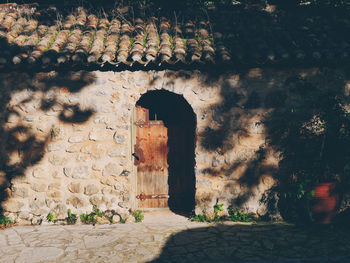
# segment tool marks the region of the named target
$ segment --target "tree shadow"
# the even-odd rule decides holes
[[[200,226],[179,232],[170,236],[162,250],[161,256],[149,262],[254,262],[325,262],[330,259],[336,262],[348,262],[350,258],[347,248],[350,244],[350,240],[348,234],[338,229],[326,229],[298,227],[291,225],[282,224],[234,225],[219,225],[212,226]]]
[[[20,71],[11,71],[3,70],[0,84],[2,91],[1,101],[0,140],[1,145],[0,154],[0,204],[8,199],[11,193],[12,181],[15,179],[23,178],[27,169],[40,162],[46,153],[46,148],[49,142],[55,139],[57,131],[44,121],[40,122],[45,126],[49,126],[47,130],[35,130],[32,126],[33,121],[37,118],[37,112],[49,116],[56,116],[59,121],[67,123],[80,123],[85,122],[94,114],[94,110],[89,108],[82,108],[79,103],[64,103],[57,98],[57,93],[63,93],[72,94],[80,91],[88,85],[94,82],[95,78],[94,74],[89,72],[84,71],[72,72],[63,70],[44,72],[37,71],[34,67],[32,70]],[[26,52],[26,50],[21,50],[21,47],[8,44],[2,37],[1,42],[2,50],[15,50],[19,52]],[[0,214],[4,208],[0,207]]]
[[[222,73],[215,72],[201,74],[201,81],[206,84],[215,83],[220,85],[220,102],[207,107],[202,114],[209,125],[197,133],[197,142],[205,153],[213,153],[222,161],[216,164],[214,158],[212,164],[195,172],[206,178],[216,177],[225,182],[216,197],[219,203],[231,196],[237,195],[228,202],[234,206],[245,207],[252,198],[256,197],[256,191],[262,184],[266,186],[260,201],[267,208],[260,213],[268,218],[281,216],[287,220],[310,222],[309,212],[304,207],[310,207],[307,194],[316,183],[329,180],[341,182],[339,191],[341,195],[348,193],[349,181],[346,168],[350,158],[350,118],[347,110],[349,97],[346,93],[346,82],[349,76],[347,67],[339,70],[321,67],[316,69],[291,69],[287,72],[270,69],[256,69]],[[169,72],[167,76],[174,79],[181,78],[180,74]],[[204,198],[202,206],[209,200]],[[195,73],[194,79],[200,73]]]

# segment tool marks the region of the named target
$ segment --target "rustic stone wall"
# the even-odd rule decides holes
[[[265,207],[260,201],[264,192],[274,185],[273,174],[278,165],[278,154],[266,146],[266,135],[262,120],[268,113],[284,106],[288,98],[288,88],[295,78],[307,78],[320,73],[320,85],[329,85],[323,80],[347,82],[343,72],[337,71],[331,76],[318,70],[272,70],[253,69],[243,72],[228,72],[221,74],[202,74],[198,71],[155,71],[91,72],[1,73],[1,97],[1,160],[2,206],[4,213],[21,224],[37,223],[51,212],[58,219],[66,217],[68,207],[76,214],[91,211],[94,204],[101,210],[113,210],[124,215],[135,206],[134,177],[131,138],[131,118],[133,109],[139,98],[149,90],[166,90],[182,95],[192,107],[197,117],[197,133],[195,153],[196,199],[196,213],[204,209],[210,211],[216,203],[231,204],[246,208],[250,211],[261,214],[265,213]]]

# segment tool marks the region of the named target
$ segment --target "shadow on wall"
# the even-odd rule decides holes
[[[150,91],[141,97],[137,104],[145,108],[149,109],[150,120],[163,120],[164,124],[167,128],[168,136],[168,141],[167,145],[169,150],[167,160],[169,166],[168,169],[169,200],[168,204],[170,209],[175,212],[189,214],[194,210],[195,199],[195,178],[194,173],[195,155],[194,151],[195,147],[195,139],[196,117],[191,107],[183,97],[168,91],[161,90],[159,91]]]
[[[350,245],[350,240],[349,235],[338,229],[321,230],[316,228],[302,228],[289,225],[277,224],[271,224],[267,225],[219,225],[211,227],[204,227],[187,230],[174,234],[168,239],[162,250],[161,255],[150,263],[163,262],[247,262],[288,262],[301,262],[297,259],[306,259],[305,262],[325,262],[330,258],[337,261],[333,262],[349,262],[350,259],[347,247]]]
[[[0,204],[9,197],[12,179],[22,177],[27,169],[40,161],[43,157],[45,153],[47,144],[57,136],[57,130],[52,128],[48,133],[38,130],[31,129],[31,118],[37,118],[40,112],[44,115],[55,115],[61,122],[68,123],[81,123],[86,121],[93,115],[94,111],[88,108],[81,109],[78,103],[61,102],[57,97],[57,93],[63,93],[72,94],[81,90],[86,86],[95,80],[94,74],[82,71],[71,73],[72,72],[57,71],[59,72],[38,73],[32,72],[18,73],[20,72],[1,73],[2,77],[0,82],[2,95],[0,100],[1,113],[0,132],[1,136],[0,141],[1,148],[0,153]],[[45,126],[45,119],[41,122]],[[3,207],[0,207],[1,214]],[[18,101],[13,101],[15,97]]]
[[[260,213],[270,218],[278,215],[278,210],[284,219],[306,222],[310,220],[309,214],[304,208],[308,202],[307,195],[315,183],[327,181],[331,178],[342,182],[340,192],[344,194],[349,193],[350,180],[347,167],[350,161],[350,137],[349,92],[345,82],[349,77],[349,70],[338,71],[327,68],[304,70],[290,69],[286,71],[278,71],[271,69],[255,69],[226,74],[213,71],[209,73],[196,75],[204,87],[203,93],[210,92],[210,85],[220,83],[220,102],[210,106],[199,114],[209,124],[197,134],[197,142],[203,151],[214,154],[213,162],[197,172],[205,178],[221,178],[224,182],[220,190],[196,202],[204,203],[215,198],[220,203],[229,196],[237,196],[229,200],[231,205],[244,208],[256,192],[257,187],[264,181],[273,182],[268,178],[273,178],[276,182],[270,190],[266,190],[261,200],[268,208]],[[175,73],[169,71],[170,83],[176,78],[191,79],[191,72]]]

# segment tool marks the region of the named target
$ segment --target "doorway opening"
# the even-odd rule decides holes
[[[165,198],[167,196],[167,204],[170,210],[176,213],[187,215],[193,211],[195,206],[195,175],[194,171],[195,159],[195,141],[196,119],[195,113],[183,96],[164,90],[159,90],[155,91],[150,91],[143,95],[136,104],[136,110],[141,111],[142,120],[136,120],[136,129],[138,129],[134,153],[144,155],[141,161],[139,156],[135,163],[146,162],[138,166],[137,179],[144,184],[153,184],[153,186],[144,187],[143,189],[155,189],[148,192],[156,191],[153,193],[138,193],[138,207],[143,207],[139,205],[148,203],[139,199],[145,198]],[[156,177],[154,174],[163,172],[167,178],[167,183],[163,187],[158,185],[164,179],[158,179],[163,177]],[[163,146],[154,146],[165,133],[166,138],[164,143],[167,147],[166,151]],[[162,154],[165,158],[165,167],[159,168],[161,162],[152,160],[155,158],[161,159]],[[162,149],[160,154],[154,153],[158,149]],[[147,160],[151,160],[152,165],[146,164]],[[156,129],[152,129],[152,125],[157,125]],[[165,130],[160,131],[162,124]],[[157,135],[152,137],[152,133],[157,133]],[[137,182],[138,188],[141,183]],[[157,168],[149,168],[152,166]],[[143,172],[147,169],[147,173]]]

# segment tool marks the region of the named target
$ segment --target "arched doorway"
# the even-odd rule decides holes
[[[136,183],[137,207],[143,209],[169,208],[174,212],[184,214],[188,214],[194,209],[195,203],[195,176],[194,172],[195,156],[195,140],[196,118],[195,114],[190,106],[183,96],[164,90],[150,91],[143,95],[136,104],[134,118],[134,127],[136,131],[136,139],[134,147],[134,162],[137,168]]]

